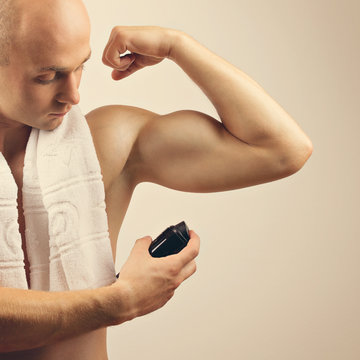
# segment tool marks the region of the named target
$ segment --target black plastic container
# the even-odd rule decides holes
[[[149,248],[149,252],[152,257],[163,257],[179,253],[187,244],[190,238],[189,233],[189,228],[183,220],[182,222],[174,226],[170,226],[157,237],[151,244]]]

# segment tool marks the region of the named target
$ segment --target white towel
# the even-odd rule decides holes
[[[34,290],[64,291],[95,288],[113,283],[115,279],[115,271],[110,242],[105,204],[105,195],[100,166],[96,154],[90,131],[85,118],[77,107],[73,107],[59,127],[52,131],[32,129],[26,149],[22,193],[26,229],[25,233],[27,253],[30,264],[30,288]],[[6,161],[0,152],[0,286],[28,289],[24,267],[24,256],[18,222],[17,197],[17,186]]]

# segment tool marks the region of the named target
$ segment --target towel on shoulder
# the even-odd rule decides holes
[[[115,279],[115,271],[109,236],[105,200],[105,194],[100,167],[90,131],[85,118],[78,107],[74,106],[64,119],[62,124],[53,131],[47,131],[32,129],[26,149],[23,180],[23,205],[26,228],[25,232],[27,253],[30,264],[30,288],[34,290],[55,291],[77,290],[95,288],[113,283]],[[0,152],[0,286],[28,289],[24,265],[24,256],[18,222],[17,197],[17,187],[6,160]]]

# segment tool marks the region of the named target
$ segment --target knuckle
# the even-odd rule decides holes
[[[114,26],[112,30],[112,34],[117,35],[121,33],[121,26]]]
[[[175,277],[178,275],[179,271],[178,267],[175,265],[171,265],[169,269],[169,273],[170,277],[174,278]]]
[[[119,26],[118,26],[114,28],[112,35],[115,39],[115,40],[117,43],[121,42],[121,40],[125,38],[125,34],[123,28]]]
[[[176,279],[174,282],[174,289],[176,289],[181,285],[182,281],[181,279]]]
[[[109,52],[109,48],[107,48],[103,53],[102,60],[105,65],[111,66],[111,63],[110,59],[111,61],[109,54],[110,56]]]
[[[167,301],[168,301],[174,296],[175,292],[175,290],[173,290],[169,292],[167,297]]]
[[[141,237],[139,240],[138,238],[135,242],[134,246],[141,246],[141,244],[143,240]]]
[[[182,270],[184,266],[180,260],[173,258],[171,262],[168,266],[168,273],[171,278],[172,279],[177,277]]]
[[[181,277],[179,276],[176,277],[171,279],[171,280],[168,284],[168,291],[172,292],[176,290],[180,285],[182,281]]]
[[[193,258],[197,257],[199,253],[199,249],[197,248],[191,248],[189,254],[190,252],[190,256]]]

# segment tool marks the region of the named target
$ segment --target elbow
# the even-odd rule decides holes
[[[292,143],[291,149],[287,148],[281,157],[281,166],[283,177],[289,176],[294,174],[300,170],[305,164],[312,154],[313,150],[313,145],[310,139],[306,137],[301,143],[297,143],[295,147]]]

